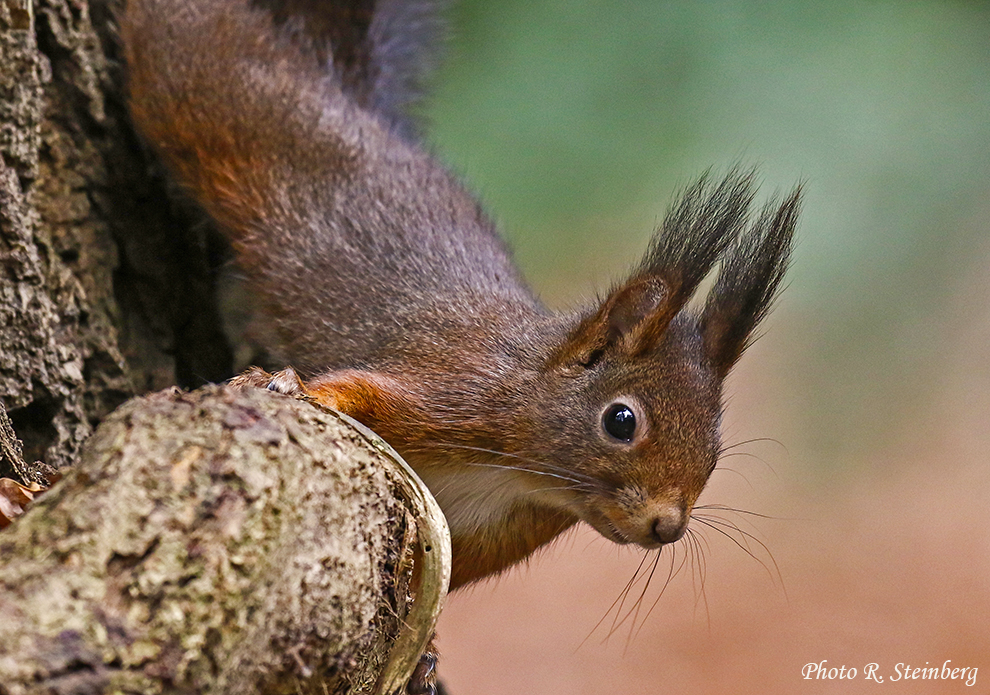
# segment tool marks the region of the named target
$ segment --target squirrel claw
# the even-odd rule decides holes
[[[297,395],[306,394],[306,388],[296,372],[290,367],[286,367],[285,369],[272,375],[266,389],[287,395]]]
[[[252,367],[231,379],[229,383],[235,387],[253,387],[262,388],[291,396],[307,394],[306,388],[296,372],[290,367],[272,374],[258,367]]]

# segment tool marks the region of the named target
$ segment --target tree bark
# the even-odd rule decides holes
[[[398,464],[373,440],[328,410],[263,390],[208,387],[192,393],[169,391],[132,401],[113,414],[87,443],[79,465],[0,536],[0,691],[3,695],[121,693],[370,693],[407,616],[410,582],[419,587],[417,599],[433,600],[414,567],[431,572],[432,558],[443,554],[443,540],[429,540],[421,506],[410,494]],[[413,563],[422,537],[427,560]],[[421,642],[405,665],[410,670],[423,647]],[[419,632],[429,638],[432,624]]]
[[[125,107],[124,81],[114,17],[121,0],[0,0],[0,397],[20,438],[30,480],[41,481],[48,469],[74,462],[82,443],[102,419],[128,397],[176,384],[191,387],[228,378],[233,372],[234,346],[224,333],[216,284],[219,269],[227,261],[224,246],[195,209],[171,193],[163,170],[132,131]]]

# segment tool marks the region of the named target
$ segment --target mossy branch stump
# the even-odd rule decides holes
[[[410,638],[410,615],[428,593],[440,605],[446,586],[423,589],[422,574],[447,543],[445,526],[438,542],[424,541],[423,504],[409,488],[400,465],[371,434],[312,404],[262,390],[210,387],[191,393],[168,391],[129,402],[106,420],[86,445],[80,464],[0,536],[0,693],[78,695],[100,693],[373,693],[397,636],[421,650],[434,624],[421,625],[416,636]],[[415,663],[417,653],[403,656],[404,669]],[[378,682],[377,690],[390,693],[393,686]]]

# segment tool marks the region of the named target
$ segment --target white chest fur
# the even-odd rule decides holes
[[[532,494],[533,490],[518,471],[480,467],[468,470],[452,470],[437,466],[417,472],[433,493],[443,511],[452,530],[462,534],[497,525],[508,513],[514,504]]]

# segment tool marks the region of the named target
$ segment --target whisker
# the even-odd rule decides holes
[[[783,520],[779,517],[775,517],[751,511],[718,504],[710,504],[708,505],[701,505],[693,507],[696,510],[706,510],[731,512],[744,515],[773,520]]]
[[[757,455],[749,452],[738,452],[720,453],[718,457],[720,461],[732,457],[736,457],[740,456],[755,459],[765,463],[763,459]]]
[[[749,488],[755,492],[756,489],[745,475],[739,471],[732,468],[717,466],[712,472],[713,475],[719,472],[727,472],[732,473],[739,476],[747,484]]]
[[[674,577],[678,575],[683,568],[687,558],[687,552],[675,571],[674,567],[676,556],[675,550],[677,546],[672,546],[670,556],[670,564],[667,576],[662,587],[661,587],[658,595],[644,617],[636,634],[638,637],[639,632],[643,629],[649,617],[660,601]]]
[[[781,447],[785,453],[789,453],[785,445],[777,439],[764,437],[757,438],[754,438],[737,442],[731,445],[721,447],[720,453],[723,453],[735,448],[758,442],[771,442]]]
[[[481,447],[465,445],[446,443],[445,446],[453,448],[490,454],[502,457],[516,459],[535,466],[537,470],[521,467],[514,468],[506,466],[505,468],[548,475],[555,475],[575,483],[583,483],[593,487],[600,487],[602,483],[592,476],[542,461],[517,454]],[[484,464],[476,463],[472,465],[489,465],[496,468],[498,464]]]
[[[583,477],[590,481],[596,480],[592,476],[568,470],[568,469],[520,454],[512,453],[499,450],[468,445],[448,443],[445,445],[454,448],[491,454],[516,459],[545,468],[551,471],[565,473]]]
[[[606,641],[613,635],[629,616],[628,612],[620,619],[625,601],[624,599],[617,609],[609,632],[606,636],[604,641]],[[655,559],[649,573],[645,578],[643,592],[648,587],[656,568],[658,560]],[[646,563],[651,554],[647,552],[644,555],[643,564]],[[642,600],[642,594],[634,603],[634,608]],[[633,588],[630,586],[630,590]]]
[[[705,608],[706,620],[710,631],[711,627],[711,621],[710,608],[708,603],[706,590],[707,572],[707,563],[695,533],[689,533],[693,551],[697,551],[698,563],[698,575],[701,592],[701,599]],[[697,608],[698,601],[696,596],[695,609]]]
[[[757,455],[747,452],[733,452],[719,455],[718,460],[720,462],[731,457],[742,457],[755,460],[762,464],[774,477],[779,479],[780,477],[775,468],[763,458]]]
[[[484,498],[497,494],[501,490],[513,484],[513,480],[503,479],[489,486],[479,494]],[[546,490],[580,490],[580,483],[572,485],[538,489],[528,491],[523,494],[528,494],[532,492],[542,492]],[[435,493],[435,496],[442,496],[454,483],[453,479],[438,489]],[[500,468],[507,468],[511,470],[520,470],[537,473],[528,469],[503,466]],[[468,462],[467,465],[501,467],[493,464],[481,464]]]
[[[641,577],[640,574],[650,557],[650,553],[645,552],[633,576],[624,587],[618,598],[613,602],[605,616],[599,622],[596,627],[600,626],[607,616],[615,610],[612,622],[607,633],[600,644],[606,644],[611,636],[615,633],[620,622],[620,617],[623,613],[623,609],[631,591]]]
[[[626,653],[632,638],[632,632],[637,622],[643,599],[648,589],[659,563],[661,554],[658,550],[649,574],[646,579],[643,588],[633,606],[619,622],[615,624],[612,631],[609,635],[610,636],[628,619],[632,616],[632,622],[630,628],[630,634],[627,638],[626,644],[623,653]]]
[[[725,536],[760,564],[770,576],[771,580],[775,579],[774,572],[786,597],[786,589],[779,566],[768,546],[757,537],[723,518],[695,515],[691,518],[697,519],[701,523]],[[774,567],[773,571],[750,549],[746,539],[750,539],[759,545],[766,553]],[[743,542],[741,542],[721,527],[732,529],[743,536]]]
[[[549,487],[536,489],[527,491],[522,494],[528,495],[536,493],[541,493],[549,491],[556,491],[560,490],[571,491],[578,491],[586,489],[580,484],[574,484],[576,485],[553,487]]]
[[[635,583],[650,554],[644,553],[641,561],[633,575],[602,617],[578,646],[579,649],[602,624],[608,617],[617,604],[619,605],[616,615],[621,614],[621,610],[625,600],[629,592]],[[608,636],[602,642],[607,642]],[[614,619],[612,628],[614,628]]]
[[[698,515],[693,516],[698,522],[727,537],[742,550],[763,566],[766,571],[772,576],[768,567],[754,554],[750,548],[720,527],[710,519],[704,518]]]
[[[692,536],[698,540],[699,542],[704,544],[704,548],[707,552],[711,552],[711,547],[706,536],[705,536],[700,533],[694,532],[694,530],[689,528],[688,531],[693,532]]]
[[[763,514],[748,510],[716,504],[702,505],[693,507],[696,510],[719,511],[732,513],[747,517],[753,517],[777,521],[797,521],[808,520],[801,517],[781,517]]]
[[[583,489],[587,489],[587,484],[579,480],[558,474],[545,471],[536,470],[519,466],[514,466],[499,464],[472,462],[468,462],[467,465],[478,467],[492,468],[525,472],[546,476],[573,483],[574,485]]]
[[[723,446],[718,450],[718,460],[720,461],[731,456],[741,456],[754,459],[764,465],[775,477],[779,478],[779,475],[774,467],[761,457],[748,452],[732,452],[732,450],[742,446],[763,441],[772,442],[780,446],[784,451],[785,455],[789,457],[789,452],[786,447],[778,440],[770,438],[755,438],[735,443],[731,445]]]
[[[735,531],[739,533],[744,537],[743,542],[748,546],[748,539],[760,544],[763,548],[768,550],[767,546],[756,536],[752,533],[741,528],[731,520],[716,516],[710,515],[700,515],[701,518],[707,521]]]

